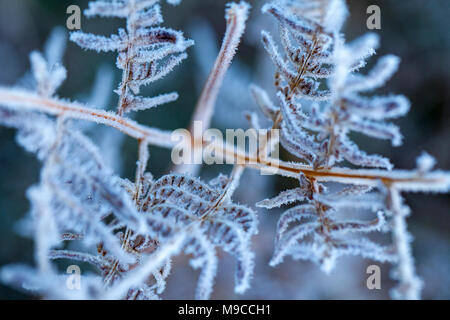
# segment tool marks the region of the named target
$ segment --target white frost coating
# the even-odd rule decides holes
[[[305,191],[300,188],[296,188],[294,189],[290,189],[282,192],[277,196],[271,199],[266,199],[261,201],[256,204],[256,206],[265,208],[270,209],[278,207],[280,207],[283,205],[289,204],[294,202],[301,201],[305,198],[306,194]]]
[[[397,71],[400,61],[399,57],[392,55],[387,55],[379,59],[379,60],[374,67],[367,76],[358,77],[353,81],[349,83],[348,90],[357,91],[367,91],[376,89],[384,85],[393,75]]]
[[[368,118],[369,119],[379,120],[399,117],[407,114],[410,108],[410,104],[407,98],[401,95],[393,95],[377,97],[377,96],[369,98],[355,96],[347,96],[345,102],[352,107],[352,111],[359,116]]]
[[[375,33],[369,32],[358,38],[349,43],[348,46],[352,54],[348,57],[351,61],[349,67],[362,60],[365,64],[365,60],[375,54],[375,49],[377,49],[379,45],[379,36]],[[339,52],[335,52],[336,54]]]
[[[103,1],[100,0],[96,1],[90,1],[88,5],[90,6],[83,13],[88,17],[92,17],[96,16],[105,17],[113,17],[124,18],[128,15],[129,11],[127,4],[128,1],[119,1],[115,0],[109,1]],[[154,2],[156,1],[151,1]]]
[[[86,253],[68,250],[52,250],[48,252],[48,257],[46,258],[53,259],[66,259],[75,260],[77,261],[89,263],[97,267],[99,270],[107,264],[106,260],[101,258],[101,257]]]
[[[191,254],[195,257],[190,260],[190,265],[195,269],[201,268],[201,270],[195,294],[195,298],[201,300],[207,300],[211,295],[213,290],[214,280],[217,273],[218,263],[218,259],[213,245],[209,242],[208,238],[203,235],[201,230],[194,228],[192,232],[197,234],[195,240],[190,243],[185,250],[187,254]]]
[[[392,56],[382,58],[375,68],[365,77],[351,75],[352,66],[360,60],[364,60],[372,54],[373,49],[378,43],[378,37],[374,34],[369,33],[347,45],[341,43],[335,48],[334,58],[337,65],[335,74],[330,80],[330,84],[333,94],[333,103],[337,105],[331,107],[332,113],[341,115],[335,124],[340,132],[334,144],[327,150],[332,161],[328,165],[339,159],[336,153],[341,153],[345,159],[357,165],[386,168],[390,170],[392,166],[387,159],[374,155],[367,155],[348,139],[347,135],[349,130],[358,132],[375,138],[391,140],[393,146],[401,146],[402,136],[397,126],[380,121],[386,118],[390,118],[405,114],[409,109],[409,103],[401,96],[394,96],[370,98],[363,98],[357,95],[357,91],[373,89],[383,84],[395,71],[394,65],[398,65],[398,60]],[[362,83],[368,84],[364,89]]]
[[[262,31],[261,34],[263,43],[265,48],[272,60],[275,65],[276,65],[280,72],[282,72],[285,77],[289,79],[294,79],[295,77],[295,71],[290,68],[289,67],[283,60],[278,52],[278,49],[269,33],[265,31]]]
[[[284,233],[288,228],[291,223],[299,221],[303,219],[312,219],[316,218],[314,206],[308,204],[304,205],[300,205],[290,209],[284,212],[280,217],[277,226],[277,240],[282,237]]]
[[[280,23],[281,37],[285,55],[290,59],[283,59],[271,36],[266,32],[262,31],[262,39],[265,47],[277,68],[280,78],[277,82],[282,114],[280,142],[289,152],[316,167],[331,167],[345,159],[356,165],[392,169],[388,159],[375,155],[368,155],[357,147],[348,137],[349,131],[356,131],[372,137],[391,140],[394,146],[401,145],[402,137],[398,128],[392,124],[372,121],[395,117],[405,114],[409,108],[409,104],[403,96],[379,97],[375,100],[359,97],[355,92],[374,88],[384,83],[392,74],[398,61],[391,56],[382,59],[380,64],[367,76],[354,76],[352,72],[364,65],[366,59],[372,55],[378,43],[378,35],[370,33],[346,45],[338,30],[346,13],[345,3],[331,0],[316,4],[318,9],[309,15],[310,8],[301,2],[287,6],[283,2],[266,4],[263,8],[263,12],[270,12]],[[303,108],[296,100],[301,97],[308,99],[326,101],[325,107],[314,109],[314,115],[305,116]],[[319,84],[316,79],[321,77],[328,78],[330,92],[318,90]],[[331,34],[326,33],[327,23],[335,28]],[[315,135],[307,134],[303,127],[315,131]],[[270,105],[265,97],[264,105]],[[295,9],[296,15],[288,14]],[[367,84],[363,89],[361,82]],[[332,12],[335,17],[327,16]],[[261,101],[261,93],[257,98]],[[321,145],[316,141],[321,139]]]
[[[243,1],[239,3],[228,3],[225,16],[227,24],[226,30],[222,45],[213,67],[203,88],[195,108],[192,118],[190,130],[195,134],[194,141],[200,141],[204,132],[195,132],[193,128],[195,121],[202,121],[203,130],[207,130],[210,126],[220,88],[221,87],[226,73],[230,66],[244,31],[250,8],[250,5]],[[175,172],[181,172],[195,175],[200,167],[196,165],[180,165],[175,167]]]
[[[79,31],[70,33],[70,41],[77,43],[81,47],[85,49],[94,50],[98,52],[104,52],[122,50],[126,49],[126,39],[121,39],[120,36],[114,35],[110,37],[101,36],[88,33],[86,33]]]
[[[395,256],[386,248],[370,241],[364,237],[364,233],[383,231],[386,224],[385,216],[381,210],[385,209],[384,196],[367,192],[371,189],[366,187],[359,187],[347,188],[335,193],[328,194],[324,186],[320,184],[308,185],[303,181],[303,188],[308,189],[314,188],[315,193],[308,195],[306,203],[292,208],[283,213],[278,222],[274,254],[270,264],[274,266],[282,262],[284,257],[289,255],[296,259],[303,259],[310,260],[320,265],[325,272],[329,272],[334,268],[337,258],[344,255],[357,255],[382,262],[395,260]],[[354,220],[336,219],[336,216],[344,214],[349,208],[355,208],[359,210],[367,209],[376,213],[376,219],[367,221],[361,220]],[[359,235],[357,239],[353,237],[347,237],[348,233]],[[294,222],[298,224],[293,226]],[[299,200],[303,200],[302,196]]]
[[[275,266],[283,261],[284,256],[288,254],[290,249],[300,240],[309,234],[314,233],[315,229],[320,227],[320,223],[316,222],[308,222],[295,227],[278,240],[275,249],[273,256],[270,262],[270,266]]]
[[[170,133],[154,128],[143,127],[132,120],[123,118],[112,112],[95,109],[87,107],[82,104],[58,99],[44,99],[31,92],[18,89],[9,89],[0,87],[0,98],[3,106],[7,107],[14,110],[22,110],[37,111],[53,115],[63,115],[67,118],[78,119],[107,125],[115,128],[134,138],[139,139],[145,138],[152,144],[168,147],[173,147],[174,143],[170,139]]]

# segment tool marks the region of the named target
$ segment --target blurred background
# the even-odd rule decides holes
[[[402,61],[399,71],[378,94],[395,93],[406,95],[411,100],[412,108],[407,116],[397,121],[405,137],[404,145],[393,149],[389,143],[359,136],[354,137],[363,150],[388,156],[397,168],[415,168],[415,159],[424,149],[435,157],[439,168],[450,170],[450,19],[450,1],[446,0],[385,0],[381,1],[348,0],[350,15],[344,30],[348,41],[366,32],[367,7],[374,3],[381,7],[381,30],[374,30],[382,37],[378,56],[389,53],[400,56]],[[260,232],[254,239],[256,266],[252,289],[244,295],[234,295],[233,290],[234,260],[222,252],[213,299],[386,299],[393,283],[389,276],[390,265],[382,265],[382,290],[370,290],[366,288],[366,267],[374,262],[357,258],[340,258],[335,270],[329,275],[322,273],[317,266],[309,262],[293,261],[289,258],[275,269],[267,266],[272,253],[276,222],[281,211],[258,209]],[[177,90],[181,98],[176,102],[140,113],[135,119],[142,123],[165,129],[173,129],[186,127],[202,86],[215,59],[225,29],[224,12],[226,0],[184,0],[181,5],[174,7],[163,3],[164,26],[184,31],[187,37],[195,40],[196,45],[188,50],[189,58],[166,78],[146,88],[143,94],[148,96]],[[41,50],[56,25],[65,31],[66,9],[71,3],[86,9],[88,1],[38,0],[0,0],[0,85],[26,84],[29,67],[28,55],[33,50]],[[25,195],[26,189],[39,180],[40,165],[33,155],[27,154],[15,142],[13,130],[0,127],[0,266],[11,263],[33,264],[33,246],[32,241],[16,233],[17,222],[27,213],[29,205]],[[414,214],[408,219],[410,233],[414,236],[413,248],[418,275],[425,281],[423,299],[450,299],[450,200],[448,195],[406,194],[406,199]],[[248,84],[255,83],[273,93],[273,67],[260,44],[260,31],[264,29],[276,32],[274,19],[259,12],[264,1],[250,1],[252,9],[245,36],[219,96],[213,127],[222,129],[248,126],[242,112],[256,108],[248,92]],[[120,72],[115,67],[115,53],[99,54],[82,50],[73,43],[68,43],[64,63],[68,71],[68,78],[59,92],[59,96],[89,103],[97,98],[112,109],[117,104],[117,96],[111,92],[120,82]],[[258,201],[295,185],[295,181],[278,177],[260,176],[259,172],[247,171],[235,196],[236,201],[252,206]],[[186,255],[174,260],[174,268],[163,297],[171,299],[193,298],[198,272],[188,267]],[[137,143],[118,134],[117,138],[122,144],[119,155],[122,161],[111,164],[122,176],[130,178],[134,175]],[[104,35],[115,33],[124,21],[113,19],[85,19],[81,20],[82,30]],[[170,171],[170,151],[152,147],[149,169],[157,177]],[[35,298],[11,289],[0,284],[0,299]],[[211,166],[203,169],[201,177],[208,179],[220,172],[229,173],[229,166]],[[96,97],[91,94],[96,84],[106,89],[110,95]]]

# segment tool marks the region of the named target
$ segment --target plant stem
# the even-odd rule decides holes
[[[399,170],[385,171],[374,169],[353,169],[345,168],[317,169],[306,165],[269,158],[263,159],[247,154],[245,151],[221,141],[215,141],[215,151],[229,161],[240,160],[244,167],[270,171],[278,175],[295,178],[302,172],[308,177],[312,177],[320,181],[334,181],[342,183],[377,186],[380,181],[387,185],[395,185],[397,189],[405,191],[418,191],[422,190],[440,192],[448,190],[450,186],[450,176],[440,171],[423,174],[419,174],[416,170],[409,171]],[[53,115],[63,115],[67,118],[84,120],[103,124],[117,129],[131,137],[139,140],[145,139],[148,144],[165,148],[173,148],[177,142],[171,140],[171,133],[142,125],[133,121],[110,112],[89,108],[79,104],[53,98],[46,98],[28,91],[0,87],[0,104],[19,111],[37,111]]]
[[[204,131],[210,128],[212,118],[219,91],[221,87],[226,73],[230,66],[244,31],[249,9],[249,5],[239,4],[234,4],[226,11],[226,30],[222,45],[213,67],[204,86],[200,97],[196,105],[189,130],[194,141],[192,144],[195,149],[202,145],[201,143]],[[179,165],[173,169],[178,172],[190,173],[194,175],[199,168],[199,165]],[[196,132],[194,129],[194,122],[199,120],[202,124],[203,132]]]

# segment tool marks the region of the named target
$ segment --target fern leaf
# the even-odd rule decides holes
[[[85,49],[94,50],[98,52],[119,51],[124,50],[127,46],[127,39],[122,37],[126,36],[123,33],[119,35],[112,35],[109,37],[102,36],[86,33],[79,31],[70,33],[70,40],[74,42],[82,48]]]
[[[293,228],[289,231],[285,233],[283,237],[280,237],[276,244],[275,250],[272,258],[270,262],[270,266],[275,266],[282,262],[285,255],[287,255],[290,253],[290,249],[298,243],[298,241],[302,239],[309,234],[313,233],[316,229],[316,228],[320,227],[320,223],[316,222],[309,222],[300,225]]]
[[[249,287],[249,283],[253,269],[253,255],[250,249],[250,240],[252,235],[256,233],[256,227],[257,221],[254,212],[248,208],[227,202],[217,205],[223,191],[223,187],[216,188],[206,184],[195,178],[182,175],[167,175],[156,181],[152,186],[147,194],[147,198],[143,206],[144,211],[150,213],[147,219],[154,236],[163,242],[171,238],[177,230],[193,228],[194,231],[190,232],[184,247],[185,252],[193,254],[194,260],[190,263],[197,267],[203,267],[195,297],[203,299],[209,297],[217,267],[215,247],[220,247],[236,257],[237,261],[236,274],[236,292],[242,293]]]

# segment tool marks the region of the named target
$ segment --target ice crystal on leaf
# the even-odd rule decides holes
[[[388,261],[396,261],[391,249],[378,245],[367,239],[346,238],[346,233],[366,233],[381,230],[385,223],[384,213],[379,210],[384,209],[383,197],[369,192],[371,188],[356,187],[346,188],[334,193],[329,193],[323,184],[314,181],[310,181],[302,174],[300,179],[300,187],[285,191],[273,199],[261,201],[257,205],[261,207],[271,208],[286,204],[302,201],[305,203],[293,207],[284,212],[278,221],[275,245],[275,251],[270,264],[274,266],[282,262],[285,255],[290,255],[294,258],[310,260],[320,264],[324,271],[329,272],[334,267],[335,261],[340,255],[359,255],[383,262]],[[377,213],[377,217],[370,221],[356,220],[339,220],[335,218],[350,208],[359,210],[368,209]]]

